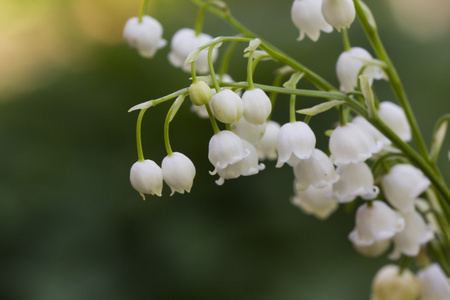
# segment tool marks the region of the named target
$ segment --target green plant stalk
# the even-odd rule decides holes
[[[141,126],[143,118],[144,115],[147,109],[142,109],[139,114],[138,116],[136,128],[136,138],[137,146],[138,160],[139,162],[143,162],[145,159],[143,153],[142,143],[141,136]]]
[[[169,125],[172,118],[173,110],[174,112],[174,107],[176,103],[176,100],[172,105],[167,114],[165,119],[164,128],[164,139],[166,151],[168,156],[171,156],[173,153],[170,143],[169,134]]]
[[[342,31],[342,37],[343,41],[344,51],[350,51],[351,47],[351,46],[348,34],[348,30],[347,28],[343,28]]]
[[[220,86],[218,81],[216,77],[213,65],[212,56],[212,52],[214,48],[214,46],[210,46],[208,49],[208,63],[210,74],[214,87],[215,88],[217,93],[220,91]]]
[[[220,130],[218,126],[214,116],[211,110],[209,103],[206,103],[205,106],[207,110],[211,124],[213,128],[214,134],[216,134],[220,132]]]
[[[198,82],[196,74],[195,63],[196,63],[195,61],[191,63],[191,73],[192,81],[193,83],[197,83]]]
[[[383,45],[378,33],[377,29],[372,27],[359,1],[360,0],[354,0],[357,15],[364,30],[376,54],[380,60],[384,62],[387,66],[385,70],[389,79],[389,81],[397,98],[405,113],[411,128],[413,137],[419,152],[424,158],[428,158],[428,151],[409,102],[398,74]]]
[[[318,75],[301,64],[280,50],[252,32],[244,26],[232,16],[229,10],[220,10],[216,8],[212,7],[207,7],[206,9],[217,16],[225,20],[232,26],[237,30],[242,33],[251,38],[257,38],[261,40],[260,48],[265,51],[273,58],[277,61],[283,64],[287,65],[300,72],[305,73],[305,77],[320,90],[337,90],[336,88],[323,78]],[[205,1],[199,0],[190,0],[194,3],[199,6],[203,5]]]
[[[253,76],[253,61],[254,51],[250,51],[248,58],[247,71],[247,76],[248,88],[249,90],[253,90],[254,89]]]
[[[222,79],[222,76],[226,74],[228,69],[230,58],[231,60],[231,57],[238,45],[238,42],[234,41],[228,46],[223,55],[223,57],[221,63],[219,75],[219,78]]]
[[[137,22],[141,23],[142,22],[142,18],[145,14],[146,13],[149,2],[149,0],[143,0],[141,4],[141,6],[139,12],[139,21]]]
[[[205,6],[200,6],[198,12],[195,25],[195,36],[199,36],[202,30],[204,17]]]
[[[291,95],[290,98],[290,106],[289,110],[290,114],[290,123],[292,123],[296,122],[296,107],[295,109],[296,103],[296,95]]]

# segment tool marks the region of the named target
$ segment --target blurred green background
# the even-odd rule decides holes
[[[140,1],[110,0],[38,0],[4,1],[0,2],[0,233],[0,298],[44,300],[99,299],[368,299],[372,275],[387,262],[387,258],[369,259],[357,255],[346,237],[354,225],[354,215],[341,208],[326,221],[320,221],[301,212],[291,204],[293,174],[290,168],[275,169],[273,161],[266,163],[266,170],[255,176],[227,181],[221,188],[215,185],[207,155],[208,142],[212,132],[208,121],[199,119],[184,104],[171,126],[172,147],[190,157],[196,165],[197,174],[191,194],[169,196],[169,188],[165,185],[162,197],[150,196],[144,202],[129,184],[129,169],[137,159],[135,144],[135,124],[138,113],[126,113],[131,106],[169,93],[188,85],[190,76],[172,67],[166,59],[169,47],[160,50],[152,60],[144,59],[122,42],[122,28],[128,18],[137,14]],[[450,67],[450,42],[447,18],[438,25],[415,18],[408,28],[403,22],[411,15],[399,15],[384,1],[367,0],[377,19],[382,38],[403,80],[427,142],[435,120],[450,109],[448,75]],[[249,27],[337,85],[334,68],[336,59],[342,50],[341,39],[337,33],[323,34],[316,44],[307,39],[297,43],[298,32],[290,20],[291,1],[228,0],[228,4],[236,17]],[[164,37],[169,41],[174,32],[181,27],[193,27],[197,9],[188,0],[166,1],[151,1],[150,13],[164,25]],[[161,105],[148,111],[143,122],[144,154],[159,164],[165,156],[162,125],[169,105]],[[321,149],[327,150],[327,140],[323,132],[332,127],[337,118],[337,113],[331,112],[310,121]],[[229,25],[207,14],[204,31],[215,36],[235,34]],[[270,83],[276,64],[269,62],[258,66],[255,82]],[[228,73],[236,80],[245,80],[245,62],[238,52]],[[350,37],[353,45],[369,48],[357,22],[351,26]],[[287,102],[281,98],[273,113],[278,122],[288,121]],[[379,98],[392,101],[392,94],[385,82],[375,82]],[[440,162],[447,178],[450,174],[446,151]],[[298,108],[313,105],[314,99],[298,99]],[[419,17],[433,13],[430,9],[421,11],[418,3]],[[441,11],[450,8],[444,5],[435,7]],[[450,149],[448,138],[443,149]],[[404,13],[414,14],[411,8]]]

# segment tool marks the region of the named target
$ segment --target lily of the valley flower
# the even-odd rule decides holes
[[[306,123],[299,121],[296,122],[284,124],[280,129],[277,140],[277,150],[279,155],[276,167],[281,167],[284,163],[288,163],[290,166],[294,166],[301,159],[308,159],[312,154],[315,148],[316,140],[314,133]]]
[[[372,154],[377,152],[377,146],[374,140],[369,136],[358,126],[348,122],[346,125],[337,127],[332,133],[329,140],[329,147],[331,154],[331,159],[337,166],[346,164],[363,162],[372,156]]]
[[[305,33],[312,41],[317,41],[319,38],[321,30],[328,33],[333,31],[333,27],[325,21],[321,10],[322,0],[294,0],[291,11],[291,16],[292,20],[295,25],[300,31],[300,35],[298,41],[304,40]]]
[[[377,153],[391,144],[391,141],[387,138],[371,124],[364,118],[360,116],[357,116],[350,122],[360,127],[366,134],[371,136],[373,139],[375,143],[376,147],[376,152],[373,153]]]
[[[420,285],[421,300],[443,300],[450,299],[450,284],[449,280],[442,269],[439,264],[433,263],[428,267],[418,272],[418,278]]]
[[[160,23],[155,19],[146,15],[142,17],[142,21],[140,24],[138,17],[133,17],[128,20],[125,25],[123,34],[126,41],[130,47],[137,49],[140,55],[146,58],[151,58],[155,55],[156,51],[166,45],[166,40],[162,39],[163,29]]]
[[[143,194],[148,194],[161,196],[162,189],[163,185],[163,174],[161,169],[153,160],[136,161],[131,168],[130,173],[130,180],[131,184],[135,190],[139,192],[145,201],[145,195]]]
[[[209,145],[209,149],[208,158],[211,163],[215,167],[214,174],[219,169],[224,169],[230,164],[234,164],[238,162],[249,155],[250,151],[244,147],[241,138],[234,133],[230,131],[225,130],[218,133],[213,136],[210,140]]]
[[[240,137],[251,143],[255,148],[259,147],[261,139],[265,133],[266,127],[266,123],[260,125],[256,125],[247,121],[245,118],[240,118],[238,122],[231,124],[231,130],[235,133]]]
[[[314,149],[313,153],[309,159],[300,160],[294,167],[294,173],[296,180],[296,184],[299,190],[304,190],[311,185],[316,188],[321,188],[329,186],[337,181],[340,177],[335,172],[334,166],[328,156],[319,149]]]
[[[403,218],[405,219],[405,226],[404,230],[398,233],[393,237],[394,249],[388,258],[394,259],[398,259],[402,254],[413,257],[418,255],[421,246],[425,244],[429,241],[434,238],[434,234],[430,227],[428,226],[420,215],[420,214],[415,211],[412,211],[407,213],[402,213]]]
[[[378,111],[378,115],[380,119],[390,127],[392,131],[398,135],[402,140],[407,142],[411,141],[412,136],[410,127],[405,113],[403,109],[399,106],[393,103],[388,101],[380,102],[380,106]]]
[[[371,204],[366,203],[359,207],[356,214],[356,228],[350,233],[349,238],[354,244],[363,245],[370,245],[377,241],[381,241],[392,238],[396,234],[404,229],[405,222],[402,216],[383,202],[375,199]]]
[[[387,251],[391,244],[391,240],[389,239],[385,239],[387,240],[375,241],[373,244],[369,245],[361,245],[353,243],[352,244],[355,250],[359,253],[367,257],[377,257],[381,255]]]
[[[419,283],[417,279],[411,271],[407,269],[400,271],[399,267],[395,265],[386,265],[378,271],[373,281],[372,288],[372,300],[416,300],[419,295]]]
[[[356,14],[355,7],[352,0],[323,0],[321,9],[324,17],[327,22],[333,26],[339,31],[343,28],[348,28],[353,22],[355,18]]]
[[[210,87],[203,81],[199,81],[191,84],[189,88],[189,96],[191,100],[191,101],[194,105],[199,106],[203,105],[209,102],[212,96],[213,95]]]
[[[184,63],[190,52],[199,47],[211,41],[212,37],[209,35],[204,33],[200,33],[197,37],[195,34],[195,30],[187,28],[182,28],[176,32],[172,38],[171,43],[171,51],[168,56],[168,58],[171,64],[176,67],[180,67],[186,72],[191,72],[191,64],[184,64]],[[198,74],[205,74],[209,71],[208,64],[208,59],[207,57],[208,49],[203,49],[200,53],[196,61],[195,67]],[[218,53],[217,48],[215,48],[212,53],[212,58],[214,62],[217,57]]]
[[[243,93],[242,98],[244,105],[244,111],[243,115],[246,120],[251,123],[258,125],[265,123],[272,110],[272,106],[271,102],[269,98],[263,90],[256,88],[257,89],[248,90]]]
[[[178,152],[174,152],[171,156],[167,156],[163,159],[161,168],[162,168],[163,177],[164,181],[168,184],[171,189],[171,196],[176,192],[184,194],[184,191],[190,192],[196,172],[195,167],[191,160],[183,154]]]
[[[314,215],[318,218],[323,220],[329,217],[338,207],[338,202],[334,199],[327,196],[331,193],[331,187],[327,186],[323,188],[316,188],[311,186],[305,190],[300,190],[297,188],[295,188],[295,196],[291,200],[292,203],[302,209],[305,213]]]
[[[261,139],[259,143],[259,147],[256,147],[258,152],[259,159],[264,160],[262,159],[274,160],[278,157],[277,150],[277,140],[278,136],[281,126],[276,122],[271,120],[267,122],[264,134]]]
[[[366,200],[374,199],[377,195],[379,191],[378,187],[374,185],[374,180],[373,175],[369,167],[363,162],[354,164],[352,163],[345,165],[338,166],[336,172],[340,178],[338,181],[333,184],[333,196],[341,203],[347,203],[353,201],[358,196]]]
[[[414,210],[414,199],[416,198],[427,189],[430,184],[429,178],[428,180],[419,169],[409,164],[398,164],[393,166],[389,173],[382,178],[382,187],[387,200],[393,206],[403,212],[409,212]]]
[[[232,91],[228,89],[224,89],[213,95],[210,101],[211,110],[216,118],[220,121],[224,123],[237,123],[242,116],[244,112],[244,104],[241,98],[237,94]]]

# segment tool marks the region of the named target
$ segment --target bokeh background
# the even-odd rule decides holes
[[[341,208],[325,222],[304,214],[291,204],[293,173],[287,166],[277,170],[272,162],[267,162],[265,171],[255,176],[228,181],[220,188],[207,172],[212,169],[207,158],[207,145],[212,132],[208,121],[199,119],[184,104],[171,126],[172,147],[190,157],[197,167],[197,176],[190,194],[169,196],[169,188],[165,185],[162,197],[149,197],[144,202],[129,184],[129,169],[137,158],[135,146],[135,124],[138,113],[126,113],[131,106],[169,93],[187,86],[189,75],[171,67],[166,58],[169,47],[160,50],[152,60],[143,59],[122,41],[123,25],[129,17],[137,15],[140,0],[20,0],[1,0],[0,8],[0,298],[5,300],[140,299],[368,299],[372,276],[386,262],[387,258],[367,259],[356,254],[346,237],[354,225],[354,212]],[[422,130],[429,142],[434,122],[441,114],[450,111],[448,77],[450,66],[450,7],[446,0],[382,1],[367,0],[377,19],[382,38],[403,80]],[[338,33],[323,34],[317,44],[307,40],[297,42],[298,31],[290,21],[291,1],[228,0],[228,4],[236,17],[249,27],[337,85],[334,63],[343,48]],[[148,10],[164,25],[164,36],[168,41],[180,27],[194,27],[196,7],[187,0],[152,0]],[[143,122],[144,154],[160,164],[165,155],[162,124],[169,105],[161,105],[148,111]],[[332,127],[337,117],[334,111],[310,121],[321,149],[327,150],[327,139],[323,132]],[[207,14],[204,31],[214,36],[235,34],[230,26]],[[270,84],[276,64],[269,62],[259,65],[255,81]],[[245,61],[238,52],[229,71],[235,80],[245,80]],[[353,46],[369,47],[357,22],[351,26],[350,36]],[[278,122],[288,121],[287,98],[281,98],[273,113]],[[387,83],[376,82],[375,86],[380,99],[393,100]],[[445,150],[439,162],[449,179],[449,163]],[[298,99],[299,108],[314,105],[314,99]],[[448,138],[443,149],[450,149]]]

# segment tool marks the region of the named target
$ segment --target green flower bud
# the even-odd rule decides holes
[[[190,84],[189,91],[190,98],[193,104],[199,106],[203,105],[209,102],[212,96],[212,93],[210,88],[206,83],[202,81],[199,81],[195,83]]]

